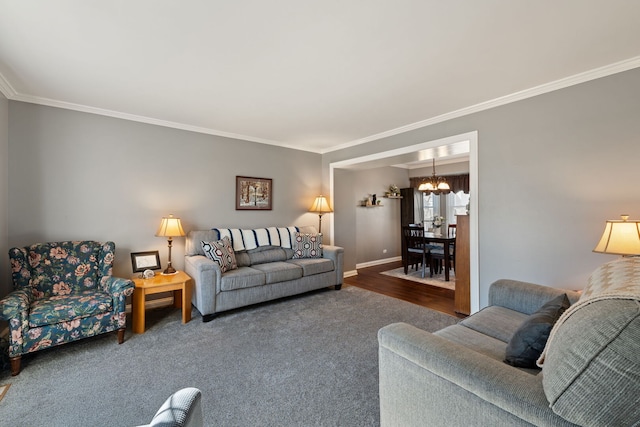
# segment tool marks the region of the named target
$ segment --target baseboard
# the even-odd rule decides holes
[[[145,301],[145,309],[156,308],[174,304],[173,303],[173,297],[164,297],[166,298],[161,298]],[[127,313],[131,313],[131,304],[127,304],[126,307],[126,311]]]
[[[358,275],[357,269],[355,270],[347,271],[343,273],[343,278],[346,278],[356,276]]]
[[[365,268],[380,265],[403,260],[401,256],[397,256],[390,258],[377,260],[358,264],[356,264],[356,269],[361,268]]]

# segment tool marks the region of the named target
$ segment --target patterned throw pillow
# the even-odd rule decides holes
[[[294,236],[293,244],[293,248],[294,253],[293,258],[320,258],[323,256],[322,245],[322,233],[313,234],[296,232]]]
[[[213,242],[209,242],[201,241],[202,249],[207,257],[218,264],[223,273],[237,268],[237,264],[235,254],[230,240],[226,235],[223,239]]]

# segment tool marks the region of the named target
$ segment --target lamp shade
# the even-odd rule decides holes
[[[169,215],[169,217],[163,217],[160,225],[155,235],[158,237],[181,237],[186,235],[182,227],[180,218],[176,218],[172,215]]]
[[[333,212],[326,198],[323,195],[317,196],[308,212],[310,212],[317,213],[321,215],[325,213],[328,213]]]
[[[603,234],[599,242],[593,252],[621,255],[640,255],[640,221],[628,220],[628,215],[622,215],[622,220],[607,220]]]

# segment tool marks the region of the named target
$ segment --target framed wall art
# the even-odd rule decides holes
[[[236,210],[272,210],[272,179],[266,178],[261,178],[236,176]]]
[[[146,252],[141,252],[131,253],[131,257],[132,267],[134,273],[143,271],[148,269],[151,270],[161,269],[160,259],[159,255],[159,251],[148,251]]]

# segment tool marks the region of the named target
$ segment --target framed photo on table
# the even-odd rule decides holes
[[[272,179],[266,178],[261,178],[236,176],[236,210],[272,210]]]
[[[131,257],[132,267],[134,273],[138,272],[142,272],[148,269],[153,270],[161,269],[160,259],[159,255],[159,251],[149,251],[145,252],[141,252],[131,253]]]

